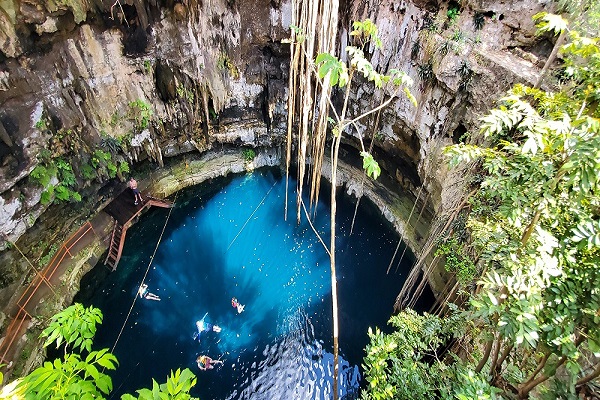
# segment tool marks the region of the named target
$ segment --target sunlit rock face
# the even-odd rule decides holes
[[[116,152],[112,161],[135,164],[145,160],[160,168],[168,159],[230,147],[279,148],[285,143],[289,46],[281,41],[289,36],[292,8],[291,1],[257,0],[112,0],[0,0],[0,222],[0,250],[21,237],[40,219],[49,218],[42,188],[30,174],[49,157],[70,162],[80,191],[91,204],[90,214],[110,197],[111,176],[85,179],[85,164],[98,168],[94,151]],[[390,195],[402,194],[404,201],[380,192],[376,202],[417,252],[427,235],[427,222],[452,206],[460,192],[459,176],[449,173],[440,151],[444,146],[456,142],[467,132],[477,131],[478,120],[504,90],[517,82],[533,83],[552,43],[535,37],[531,16],[548,6],[540,0],[439,2],[434,0],[386,1],[349,1],[342,9],[340,47],[347,45],[350,20],[370,18],[378,25],[383,44],[382,52],[370,50],[374,66],[381,72],[395,67],[408,73],[415,82],[411,90],[419,104],[415,107],[402,95],[378,116],[361,121],[350,133],[342,151],[348,165],[357,165],[358,134],[373,142],[373,152],[383,169],[381,183]],[[357,115],[381,103],[367,83],[355,86],[350,114]],[[417,196],[425,203],[421,226],[411,226],[401,219]],[[360,168],[348,168],[343,176],[350,192],[359,193]],[[456,16],[449,19],[450,8]],[[118,171],[122,179],[127,172]]]

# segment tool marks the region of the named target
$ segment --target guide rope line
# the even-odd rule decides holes
[[[265,195],[249,217],[248,218],[234,238],[230,243],[226,250],[226,252],[227,252],[247,225],[254,215],[263,204],[267,197],[273,189],[275,186],[277,182],[276,181]]]
[[[141,282],[140,281],[140,286],[143,285],[148,274],[150,268],[154,260],[154,258],[160,244],[173,209],[177,198],[177,191],[173,203],[173,207],[170,208],[162,230],[153,253],[151,257]],[[138,292],[136,292],[135,296],[132,303],[127,315],[113,346],[111,349],[111,353],[113,353],[128,321],[138,297]]]

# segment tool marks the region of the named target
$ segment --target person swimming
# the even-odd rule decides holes
[[[233,297],[231,301],[231,303],[232,307],[237,309],[238,314],[243,312],[245,307],[245,305],[243,305],[236,299],[238,298]]]
[[[204,355],[200,355],[196,360],[198,366],[200,370],[206,370],[213,369],[215,364],[223,364],[224,362],[220,360],[214,360],[208,356]]]
[[[208,314],[207,312],[200,320],[196,321],[196,325],[197,331],[194,335],[194,339],[198,339],[199,342],[200,340],[201,334],[205,332],[208,332],[213,331],[219,333],[222,329],[218,325],[214,325],[209,323],[205,321],[205,319]]]
[[[138,288],[138,293],[141,298],[145,298],[151,300],[159,301],[161,300],[159,296],[155,294],[149,292],[148,286],[147,284],[143,284]]]

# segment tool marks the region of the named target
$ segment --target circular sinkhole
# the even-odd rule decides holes
[[[171,370],[190,368],[199,379],[191,394],[206,399],[264,399],[283,398],[326,399],[332,396],[332,320],[329,257],[304,216],[300,225],[296,224],[295,193],[289,192],[287,222],[284,218],[285,179],[277,169],[265,169],[249,174],[227,177],[184,190],[178,194],[174,209],[153,209],[128,231],[122,257],[114,273],[99,265],[83,278],[80,292],[75,300],[101,309],[105,318],[95,338],[95,348],[112,348],[119,361],[118,369],[111,373],[113,384],[112,399],[152,385],[152,378],[162,384]],[[370,326],[388,331],[386,324],[393,311],[394,302],[415,257],[408,250],[399,266],[395,262],[388,275],[387,269],[399,238],[368,199],[361,202],[350,234],[356,201],[341,193],[338,202],[336,251],[340,326],[340,392],[352,399],[363,383],[361,365]],[[313,224],[325,243],[329,241],[328,189],[324,188],[315,212]],[[224,361],[213,370],[201,371],[195,363],[200,354]],[[221,330],[198,333],[196,322],[204,317],[204,322],[219,326]],[[138,290],[142,280],[159,300],[138,297]],[[240,313],[231,305],[234,297],[246,308]],[[295,188],[295,181],[290,180],[289,188]]]

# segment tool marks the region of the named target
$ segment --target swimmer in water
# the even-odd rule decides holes
[[[199,368],[199,369],[204,371],[206,370],[213,369],[215,365],[219,364],[223,364],[223,361],[219,360],[214,360],[208,356],[202,355],[196,359],[196,361]]]
[[[141,298],[145,298],[151,300],[159,301],[161,300],[159,296],[155,294],[149,292],[148,285],[146,284],[142,284],[139,288],[138,293]]]
[[[206,313],[201,320],[196,321],[196,325],[197,331],[194,336],[194,339],[198,339],[199,342],[200,340],[201,334],[205,332],[208,332],[213,331],[218,333],[221,332],[221,327],[209,323],[205,321],[205,319],[208,314],[209,313]]]
[[[236,308],[238,313],[239,314],[243,312],[245,307],[245,305],[243,305],[236,299],[238,298],[233,297],[231,301],[231,303],[232,307]]]

